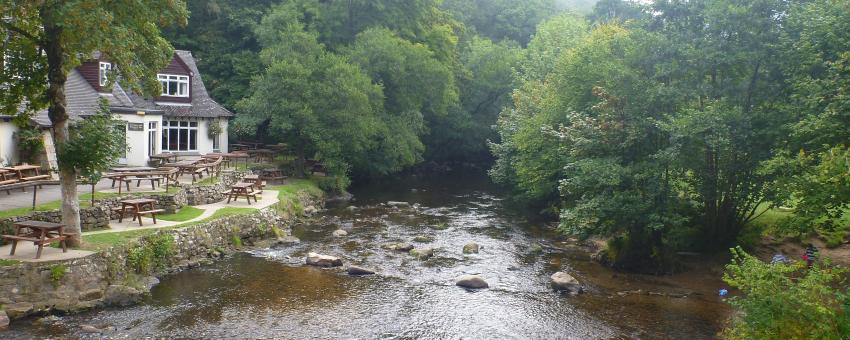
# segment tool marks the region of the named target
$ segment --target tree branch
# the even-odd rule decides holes
[[[8,22],[0,20],[0,26],[1,26],[8,30],[19,34],[25,37],[38,45],[42,45],[42,40],[36,36],[16,26],[15,26]]]

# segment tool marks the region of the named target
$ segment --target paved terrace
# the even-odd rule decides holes
[[[177,222],[157,219],[157,224],[153,224],[153,220],[147,216],[143,217],[143,226],[139,226],[137,221],[133,221],[131,217],[126,218],[120,223],[116,220],[110,221],[109,229],[84,232],[83,236],[88,235],[120,232],[134,230],[155,229],[173,227],[202,220],[210,217],[217,211],[226,207],[235,208],[247,208],[260,209],[268,207],[278,202],[278,192],[273,190],[263,190],[262,195],[258,196],[259,201],[248,204],[244,197],[236,201],[232,201],[228,204],[226,199],[220,202],[192,207],[204,210],[202,214],[189,220]],[[42,262],[80,258],[96,253],[91,251],[72,249],[68,249],[68,253],[63,253],[61,248],[44,247],[41,259],[35,259],[37,247],[27,242],[19,242],[14,256],[10,256],[11,245],[0,246],[0,260],[15,260],[25,262]],[[7,196],[5,192],[0,192],[0,210],[4,210],[23,207],[32,207],[32,194],[28,189],[28,192],[14,192]],[[46,186],[38,192],[38,204],[59,200],[61,196],[58,186]],[[111,180],[103,180],[96,185],[96,191],[112,193],[117,192],[117,188],[111,188]],[[149,186],[145,188],[144,182],[138,189],[133,182],[131,186],[131,193],[141,193],[164,192],[160,187],[153,191]],[[80,185],[78,189],[79,193],[86,193],[91,191],[91,185]],[[184,176],[177,179],[182,183],[191,183],[191,176]]]

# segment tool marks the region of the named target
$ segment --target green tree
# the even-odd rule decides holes
[[[185,24],[188,13],[184,2],[171,0],[129,1],[74,0],[70,1],[42,0],[38,1],[0,1],[1,25],[7,42],[0,54],[11,56],[13,67],[3,70],[2,80],[11,85],[12,90],[0,96],[0,105],[6,113],[16,113],[22,103],[26,105],[25,115],[47,106],[56,148],[61,150],[70,139],[64,89],[67,73],[85,59],[97,52],[117,66],[110,80],[115,82],[117,74],[125,89],[155,94],[162,90],[154,74],[169,62],[173,52],[170,45],[160,34],[160,27],[175,24]],[[73,247],[81,244],[79,206],[76,187],[76,168],[60,162],[59,173],[62,196],[62,220],[71,236],[70,243]]]
[[[260,73],[262,64],[257,62],[259,52],[261,48],[253,32],[263,15],[268,12],[272,5],[283,2],[279,0],[245,0],[237,1],[215,0],[189,0],[186,5],[191,14],[186,27],[170,27],[164,30],[164,34],[176,48],[192,51],[204,79],[204,83],[212,97],[229,109],[234,109],[236,103],[250,92],[251,77]]]
[[[850,293],[847,289],[846,278],[847,270],[827,264],[816,264],[809,269],[804,262],[768,264],[746,253],[741,248],[732,248],[733,260],[726,267],[723,279],[727,284],[740,290],[743,295],[730,297],[726,300],[740,312],[733,319],[731,326],[721,333],[722,337],[728,339],[845,339],[850,336]]]
[[[501,41],[506,39],[515,41],[525,46],[529,41],[539,23],[558,13],[558,7],[555,0],[529,0],[523,1],[501,0],[448,0],[443,2],[443,7],[468,26],[473,27],[478,34],[496,41]]]
[[[112,117],[106,102],[101,102],[100,111],[81,120],[71,123],[69,130],[70,134],[68,142],[62,145],[61,149],[56,150],[59,162],[75,169],[80,175],[91,183],[92,193],[92,205],[94,205],[94,192],[95,184],[102,178],[102,173],[109,170],[126,150],[126,141],[123,134],[116,133],[114,127],[118,124],[125,123]]]
[[[252,94],[237,105],[241,113],[238,118],[242,124],[267,127],[271,135],[286,141],[295,148],[300,165],[308,155],[317,154],[334,175],[344,178],[352,171],[369,174],[386,174],[416,163],[422,148],[416,134],[422,128],[421,115],[412,111],[388,113],[383,108],[383,94],[380,86],[372,83],[371,79],[357,66],[344,57],[328,52],[318,41],[318,34],[306,31],[298,19],[299,14],[286,6],[275,7],[263,20],[256,33],[264,48],[260,55],[267,70],[252,81]]]

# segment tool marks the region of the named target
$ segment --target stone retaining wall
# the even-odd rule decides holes
[[[79,259],[32,263],[28,262],[7,266],[0,266],[0,305],[12,320],[34,314],[58,313],[72,313],[98,307],[132,304],[139,301],[158,281],[154,276],[193,267],[220,257],[241,247],[238,243],[252,245],[263,240],[274,239],[290,233],[290,227],[299,217],[300,206],[313,208],[322,204],[321,199],[302,195],[297,203],[292,202],[289,206],[275,205],[252,214],[227,217],[206,223],[184,228],[156,231],[155,236],[167,235],[173,239],[175,253],[157,273],[137,273],[128,258],[130,253],[141,248],[155,238],[150,236]]]
[[[245,173],[238,171],[234,172],[225,172],[221,174],[220,181],[215,184],[207,185],[182,184],[177,186],[177,191],[173,193],[130,193],[121,197],[113,197],[95,200],[94,207],[80,209],[82,232],[107,228],[110,220],[118,219],[118,213],[112,208],[121,208],[120,201],[135,198],[148,198],[157,200],[156,207],[164,210],[168,214],[174,213],[184,206],[208,204],[218,202],[226,198],[223,192],[231,185],[244,177]],[[0,219],[0,234],[9,234],[13,233],[12,225],[16,222],[27,220],[32,220],[56,223],[61,223],[61,211],[56,209],[51,211],[35,211],[24,215]]]

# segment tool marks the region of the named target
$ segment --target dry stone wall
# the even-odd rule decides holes
[[[155,276],[194,267],[221,257],[242,247],[265,243],[269,240],[284,240],[299,216],[295,205],[315,209],[323,203],[321,199],[304,195],[296,204],[289,206],[275,205],[248,215],[232,216],[189,227],[157,231],[153,237],[147,237],[79,259],[33,263],[29,262],[0,267],[0,306],[12,320],[34,314],[55,313],[72,313],[98,307],[132,304],[139,301],[158,281]],[[138,274],[128,259],[130,252],[163,235],[174,241],[174,253],[158,272]]]

